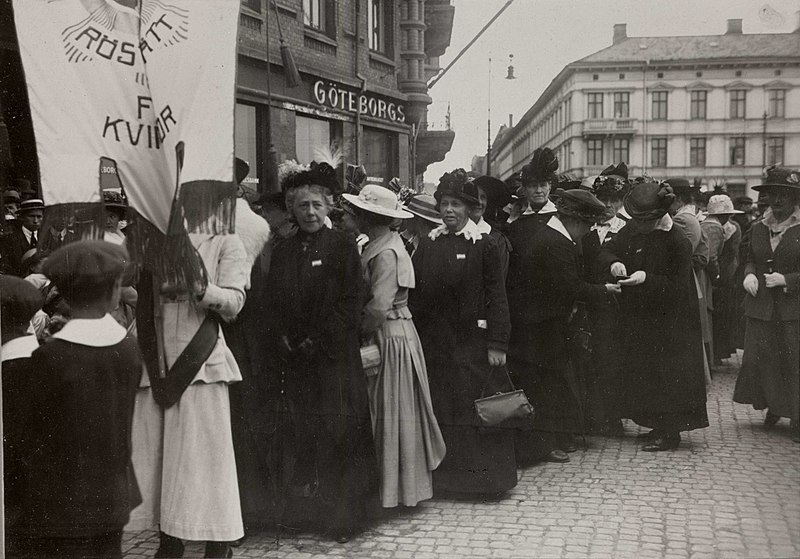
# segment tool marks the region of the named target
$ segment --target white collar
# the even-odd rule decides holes
[[[466,240],[471,240],[473,244],[483,236],[483,233],[479,230],[477,225],[471,219],[467,219],[467,222],[463,228],[455,233],[455,235],[462,235]],[[442,225],[435,228],[428,235],[430,239],[434,241],[441,235],[449,235],[449,230],[446,225]]]
[[[622,207],[617,213],[617,215],[621,216],[624,220],[629,220],[633,218],[629,214],[624,207]]]
[[[2,362],[24,358],[30,358],[32,354],[39,346],[38,341],[35,335],[26,335],[11,340],[2,345],[0,349],[0,354]]]
[[[655,230],[667,231],[667,232],[671,230],[673,226],[673,221],[670,215],[667,212],[663,217],[659,219],[658,223],[656,225]]]
[[[555,216],[551,217],[547,224],[547,226],[556,231],[560,233],[571,242],[575,245],[575,241],[573,240],[560,219],[556,214]]]
[[[778,224],[770,207],[765,212],[763,221],[770,231],[777,232],[781,232],[791,227],[800,225],[800,208],[796,209],[787,219]]]
[[[34,236],[34,232],[30,230],[24,226],[21,226],[23,233],[28,241]]]
[[[116,345],[126,337],[127,332],[109,313],[99,319],[72,319],[58,332],[52,337],[74,343],[91,347],[106,347]]]
[[[492,232],[492,227],[481,217],[479,221],[475,224],[477,228],[477,230],[483,234],[488,235]]]
[[[546,204],[538,211],[533,210],[529,203],[522,215],[539,214],[544,214],[553,213],[557,212],[557,208],[551,200],[548,200]]]

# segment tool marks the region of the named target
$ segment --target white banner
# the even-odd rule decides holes
[[[165,234],[178,174],[175,145],[183,144],[184,159],[179,181],[233,181],[235,86],[239,0],[14,0],[14,13],[28,89],[39,158],[43,196],[47,205],[100,201],[100,157],[113,159],[131,206]]]

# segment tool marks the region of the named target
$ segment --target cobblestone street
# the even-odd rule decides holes
[[[309,533],[283,537],[279,547],[272,533],[252,534],[235,552],[235,557],[270,557],[305,558],[334,556],[376,558],[493,557],[604,557],[625,558],[654,557],[678,558],[725,557],[800,557],[800,445],[791,441],[788,422],[785,418],[771,431],[764,430],[762,413],[731,401],[739,359],[731,359],[725,367],[717,368],[708,400],[709,428],[684,434],[679,450],[659,453],[642,453],[634,437],[640,428],[627,421],[625,439],[589,438],[589,449],[572,454],[570,464],[542,464],[520,471],[519,485],[498,502],[476,502],[432,500],[374,522],[363,534],[343,546]],[[122,547],[128,559],[152,557],[158,543],[154,532],[127,533]],[[203,545],[195,542],[187,546],[186,557],[202,557]]]

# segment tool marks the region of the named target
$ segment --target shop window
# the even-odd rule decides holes
[[[652,120],[667,120],[668,116],[668,91],[656,91],[652,93]]]
[[[772,137],[767,140],[767,165],[779,165],[783,163],[784,159],[784,137]]]
[[[370,50],[384,55],[391,58],[393,57],[393,44],[394,40],[393,31],[394,21],[393,14],[394,4],[392,0],[368,0],[368,22],[369,44]]]
[[[614,112],[614,118],[629,118],[630,114],[630,94],[627,92],[617,92],[613,94]]]
[[[296,158],[299,163],[304,164],[308,164],[314,160],[315,151],[321,147],[330,145],[333,138],[331,136],[331,126],[330,122],[326,120],[296,115]]]
[[[235,156],[247,161],[250,167],[248,175],[243,182],[243,185],[256,191],[259,185],[257,156],[258,152],[258,135],[257,106],[237,103],[235,109]]]
[[[369,182],[387,186],[390,180],[398,175],[399,164],[398,139],[397,133],[389,132],[382,130],[364,127],[362,146],[364,154],[363,163],[366,168]]]
[[[690,138],[689,163],[691,167],[704,167],[706,164],[706,138]]]
[[[707,91],[701,90],[690,92],[690,119],[706,119],[707,97]]]
[[[667,138],[653,138],[651,141],[651,167],[667,167]]]
[[[595,92],[593,93],[588,93],[588,113],[587,115],[589,119],[603,119],[603,93],[599,92]]]

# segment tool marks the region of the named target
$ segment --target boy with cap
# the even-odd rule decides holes
[[[38,373],[33,381],[34,399],[30,428],[37,453],[31,458],[29,492],[24,521],[26,533],[25,552],[34,557],[121,557],[121,534],[131,509],[141,501],[131,462],[131,425],[136,391],[142,366],[136,341],[108,313],[117,303],[128,256],[124,248],[104,241],[88,240],[69,244],[55,251],[47,260],[43,270],[70,305],[72,319],[44,345],[33,353],[31,365]]]
[[[44,208],[44,202],[38,198],[24,201],[20,204],[17,216],[17,222],[8,235],[2,238],[2,244],[0,244],[0,254],[2,258],[2,272],[18,276],[22,276],[21,261],[23,255],[32,248],[36,248],[39,240],[39,229],[42,223]]]
[[[43,299],[39,291],[28,282],[12,276],[0,275],[0,317],[2,346],[0,352],[2,364],[3,420],[4,499],[6,527],[6,552],[9,557],[16,557],[18,537],[17,527],[27,489],[26,476],[26,463],[32,447],[27,440],[27,418],[31,405],[31,355],[38,347],[36,336],[27,332],[32,317],[42,307]]]

